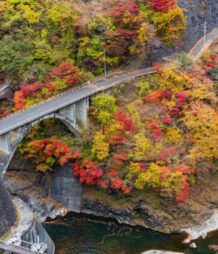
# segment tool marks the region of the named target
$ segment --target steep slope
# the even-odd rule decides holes
[[[188,23],[185,36],[185,40],[183,46],[184,49],[189,50],[195,43],[198,39],[204,35],[204,31],[208,32],[212,30],[214,28],[218,26],[218,1],[210,0],[179,0],[178,2],[181,7],[185,10],[187,18]]]
[[[15,222],[16,216],[15,209],[14,209],[12,201],[9,194],[5,188],[1,180],[0,181],[0,191],[1,195],[0,208],[0,236],[1,236],[8,231]]]

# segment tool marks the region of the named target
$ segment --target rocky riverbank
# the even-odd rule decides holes
[[[29,205],[29,206],[35,214],[40,222],[44,222],[49,218],[54,219],[59,216],[63,217],[68,214],[68,210],[65,206],[58,202],[52,199],[47,197],[47,189],[43,186],[38,183],[38,176],[36,173],[32,173],[21,171],[11,171],[6,174],[5,180],[5,185],[11,194],[15,196],[19,196],[25,203]]]
[[[83,193],[82,212],[104,217],[114,218],[121,223],[141,226],[165,233],[169,233],[185,231],[190,235],[190,240],[198,238],[198,237],[218,228],[217,219],[213,220],[218,207],[218,176],[216,172],[212,173],[208,173],[199,177],[196,184],[192,188],[190,198],[185,202],[176,204],[172,199],[163,198],[154,193],[146,193],[125,198],[115,198],[93,188],[84,189]],[[212,223],[208,223],[208,221],[212,221]]]
[[[115,197],[95,188],[85,187],[83,191],[81,210],[82,213],[107,218],[115,219],[120,223],[135,226],[139,226],[165,233],[177,233],[184,231],[190,234],[189,240],[195,239],[206,234],[210,231],[217,229],[214,219],[215,213],[218,209],[218,188],[217,183],[218,179],[218,175],[214,174],[207,178],[198,179],[199,182],[193,188],[191,192],[192,194],[189,200],[183,203],[176,204],[170,199],[164,198],[154,193],[149,192],[142,194],[136,194],[129,197]],[[5,181],[7,187],[10,192],[19,196],[27,203],[38,216],[40,221],[44,221],[48,218],[55,218],[59,216],[64,216],[71,210],[56,200],[46,197],[47,189],[37,183],[37,174],[21,171],[9,171],[6,176]],[[202,226],[203,224],[203,230],[199,230]],[[213,223],[208,223],[209,220]],[[215,221],[217,221],[216,216]]]

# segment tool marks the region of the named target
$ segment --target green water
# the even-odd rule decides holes
[[[180,235],[165,235],[150,231],[137,228],[133,228],[119,225],[114,222],[103,222],[95,219],[83,218],[73,216],[67,219],[53,222],[44,226],[54,241],[56,246],[56,253],[59,254],[139,254],[146,250],[157,249],[183,252],[189,254],[211,254],[215,252],[209,251],[207,246],[210,244],[218,244],[218,232],[212,233],[208,236],[206,240],[201,240],[197,241],[198,249],[193,250],[181,243],[183,237]]]

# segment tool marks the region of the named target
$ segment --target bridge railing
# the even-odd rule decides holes
[[[85,82],[86,83],[81,84],[78,86],[76,86],[65,91],[56,95],[50,97],[45,100],[43,100],[29,107],[12,113],[4,117],[0,118],[0,122],[2,120],[8,119],[16,115],[18,115],[23,112],[32,108],[34,108],[45,103],[54,99],[57,98],[64,96],[72,92],[80,89],[84,87],[89,86],[93,83],[100,81],[101,79],[110,77],[114,74],[119,74],[124,72],[120,70],[117,71],[109,72],[109,75],[106,76],[104,75],[103,74],[90,80]]]
[[[63,96],[76,90],[89,85],[100,80],[105,77],[106,78],[107,78],[114,74],[123,72],[121,68],[122,68],[122,65],[120,69],[114,71],[114,70],[108,72],[109,75],[106,76],[103,74],[88,81],[80,85],[70,89],[64,92],[54,96],[52,96],[49,98],[33,105],[32,106],[27,108],[27,109],[20,110],[9,115],[0,119],[0,121],[3,120],[13,117],[14,115],[18,115],[22,112],[27,110],[38,106],[56,98]],[[218,28],[215,28],[205,36],[207,40],[208,39],[215,40],[218,36]],[[189,55],[192,55],[196,48],[201,44],[204,37],[203,37],[193,46],[194,47],[190,50]],[[125,66],[124,64],[123,67]]]
[[[0,249],[4,249],[3,250],[15,253],[24,254],[38,254],[42,253],[46,254],[47,252],[47,247],[46,245],[40,246],[40,248],[37,247],[39,246],[34,246],[34,244],[21,240],[20,240],[19,244],[13,243],[7,243],[3,241],[0,241]]]

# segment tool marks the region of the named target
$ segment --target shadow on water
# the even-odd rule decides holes
[[[197,240],[198,249],[194,250],[181,243],[185,236],[175,234],[167,235],[144,229],[118,225],[115,221],[102,219],[100,220],[94,217],[88,217],[84,215],[79,215],[71,214],[66,218],[46,223],[45,227],[55,243],[56,247],[56,253],[59,254],[139,254],[146,250],[157,249],[183,252],[189,254],[214,254],[214,252],[208,250],[208,245],[213,244],[218,244],[218,232],[212,233],[204,240]]]

